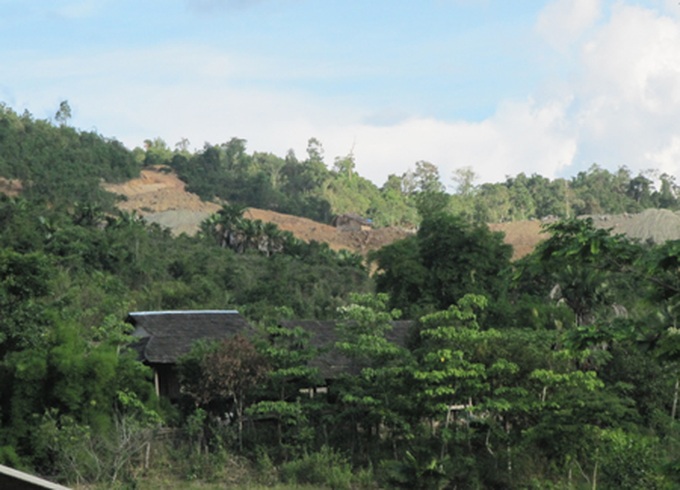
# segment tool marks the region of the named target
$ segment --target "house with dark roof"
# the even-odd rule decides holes
[[[69,488],[21,471],[15,469],[4,465],[0,465],[0,489],[7,490],[69,490]]]
[[[131,346],[138,352],[139,359],[153,369],[156,395],[176,401],[180,395],[180,386],[176,368],[179,359],[190,351],[194,342],[199,340],[218,341],[240,334],[252,337],[256,331],[237,310],[181,310],[177,311],[148,311],[130,312],[126,321],[134,326],[133,336],[140,339]],[[310,366],[318,369],[321,377],[327,384],[344,373],[358,373],[360,368],[334,346],[338,341],[337,326],[340,321],[294,320],[279,321],[282,327],[288,328],[301,327],[311,334],[310,345],[319,351],[319,355],[310,362]],[[386,338],[397,345],[407,347],[415,322],[411,321],[393,321],[391,329],[386,332]]]
[[[369,230],[373,228],[372,220],[365,218],[353,213],[346,213],[334,217],[331,224],[335,227],[343,231],[352,231]]]
[[[311,334],[310,345],[319,351],[318,357],[310,362],[310,366],[318,369],[321,377],[327,384],[344,373],[357,374],[361,366],[355,365],[352,360],[347,357],[335,346],[339,340],[337,332],[337,327],[340,321],[296,320],[279,321],[279,325],[285,328],[291,328],[300,327]],[[401,347],[408,347],[416,322],[408,320],[392,321],[392,329],[386,331],[385,336],[387,340]]]
[[[132,312],[128,314],[127,321],[134,326],[133,336],[140,339],[132,346],[139,354],[139,359],[153,369],[156,395],[175,400],[180,396],[180,388],[176,368],[178,360],[184,355],[190,352],[193,343],[198,340],[219,341],[237,334],[251,335],[254,331],[244,317],[234,310],[188,310],[186,311],[150,311]]]

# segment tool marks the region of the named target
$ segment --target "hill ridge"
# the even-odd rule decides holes
[[[139,177],[120,184],[103,184],[104,190],[124,196],[124,200],[120,201],[117,205],[120,210],[135,211],[147,221],[169,228],[176,235],[183,233],[193,236],[198,230],[201,222],[222,207],[216,203],[202,201],[198,195],[186,191],[185,183],[179,179],[175,173],[161,166],[142,170]],[[375,250],[413,233],[399,228],[382,228],[371,230],[344,230],[306,218],[255,208],[247,208],[243,217],[274,223],[282,230],[291,232],[298,238],[308,242],[312,241],[325,242],[334,250],[346,249],[366,255],[369,250]]]

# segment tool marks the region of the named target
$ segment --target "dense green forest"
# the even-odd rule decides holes
[[[615,174],[596,166],[569,180],[519,175],[497,184],[476,185],[469,168],[455,173],[456,192],[448,193],[436,166],[418,161],[411,173],[390,177],[381,189],[357,174],[351,154],[326,166],[320,142],[311,139],[306,159],[246,152],[245,141],[236,139],[192,153],[181,143],[172,151],[160,140],[149,140],[144,148],[129,150],[115,140],[68,126],[68,106],[62,104],[53,123],[3,107],[0,113],[0,177],[21,179],[23,190],[19,197],[0,196],[0,462],[73,484],[126,488],[186,487],[195,481],[224,486],[308,484],[313,488],[677,488],[680,484],[680,437],[676,420],[680,387],[679,363],[680,242],[638,243],[597,228],[575,215],[640,211],[649,207],[678,208],[678,190],[671,176],[632,175],[623,167]],[[237,337],[220,344],[198,344],[180,365],[185,397],[177,406],[155,398],[148,368],[135,359],[124,318],[130,310],[239,309],[262,334],[252,339]],[[179,236],[114,207],[116,197],[102,191],[99,184],[133,178],[144,166],[160,164],[173,168],[195,193],[224,204],[195,237]],[[242,219],[243,206],[256,206],[329,221],[336,213],[353,212],[372,218],[377,225],[418,226],[415,235],[376,251],[368,258],[378,269],[372,277],[362,257],[298,240],[273,226]],[[336,348],[355,365],[314,398],[299,391],[321,383],[308,361],[318,355],[306,330],[277,327],[279,319],[339,319]],[[564,218],[547,226],[548,237],[531,255],[511,263],[512,250],[484,222],[546,217]],[[406,346],[387,341],[393,320],[415,320]],[[203,382],[212,371],[228,373],[211,384]],[[224,413],[234,413],[238,423],[224,424]]]
[[[310,137],[305,160],[301,160],[291,151],[284,157],[258,152],[248,153],[245,140],[237,138],[215,145],[206,143],[203,149],[190,153],[188,141],[179,141],[173,150],[160,138],[146,140],[143,147],[130,151],[114,139],[105,138],[95,133],[78,131],[66,124],[70,113],[67,102],[63,102],[55,118],[56,123],[35,119],[28,113],[18,115],[6,106],[0,106],[0,176],[22,180],[24,187],[23,197],[55,206],[82,203],[110,204],[112,198],[97,185],[99,181],[115,182],[135,177],[143,166],[168,165],[187,183],[187,189],[207,200],[215,200],[287,213],[328,223],[337,214],[354,213],[372,219],[376,226],[414,226],[432,208],[458,215],[471,222],[487,223],[551,217],[568,218],[582,215],[632,213],[649,208],[679,209],[679,189],[673,176],[649,171],[634,176],[624,165],[613,173],[594,164],[571,179],[549,179],[539,175],[507,177],[505,182],[477,184],[473,168],[459,168],[449,177],[442,177],[437,166],[427,161],[415,162],[413,169],[401,175],[390,175],[380,188],[356,172],[356,163],[352,154],[335,158],[332,165],[325,161],[322,143]]]
[[[476,185],[474,171],[470,168],[460,168],[449,178],[441,176],[437,165],[424,161],[415,162],[413,169],[401,175],[390,175],[380,188],[357,173],[353,154],[335,158],[329,168],[320,142],[314,138],[309,139],[306,158],[300,161],[291,150],[284,158],[267,153],[246,153],[246,141],[235,137],[220,145],[206,144],[203,149],[192,154],[187,149],[187,142],[180,142],[173,152],[162,139],[146,140],[144,150],[137,148],[133,154],[141,165],[163,164],[170,166],[188,184],[187,189],[196,193],[206,200],[219,199],[238,204],[272,210],[327,222],[338,214],[353,213],[369,218],[378,226],[415,226],[429,210],[437,209],[458,215],[471,222],[490,223],[551,217],[568,218],[583,215],[633,213],[649,208],[662,208],[675,210],[680,207],[678,187],[673,176],[650,171],[635,176],[624,166],[613,173],[594,164],[588,171],[580,172],[572,179],[549,179],[539,175],[507,177],[505,182]],[[447,185],[453,186],[453,192],[447,192]]]

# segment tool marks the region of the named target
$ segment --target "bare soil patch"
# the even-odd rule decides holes
[[[542,229],[542,222],[535,220],[522,221],[491,224],[488,225],[491,230],[504,233],[505,236],[504,241],[513,246],[513,261],[525,256],[532,252],[539,242],[543,240],[548,236]]]
[[[197,195],[187,192],[184,183],[176,175],[161,167],[143,170],[139,178],[120,184],[107,184],[103,187],[108,191],[125,197],[117,206],[124,211],[135,211],[149,221],[171,229],[177,235],[184,233],[192,235],[197,232],[202,221],[220,209],[220,204],[202,201]],[[387,228],[365,231],[346,231],[305,218],[250,207],[244,214],[245,218],[275,223],[280,229],[291,232],[298,238],[305,241],[315,241],[327,243],[334,250],[346,249],[363,254],[410,235],[408,231],[394,228]]]
[[[171,211],[187,211],[212,214],[221,208],[218,204],[203,201],[195,194],[185,191],[185,183],[178,178],[175,174],[161,167],[142,170],[140,177],[120,184],[104,184],[104,189],[110,192],[124,196],[125,199],[118,204],[119,209],[130,211],[136,210],[140,215],[145,216]]]
[[[629,214],[590,216],[593,219],[595,226],[599,228],[610,229],[612,234],[623,234],[631,238],[639,240],[642,242],[649,242],[659,244],[669,240],[675,240],[680,239],[680,214],[666,209],[648,209],[638,214]]]
[[[280,229],[291,232],[298,238],[308,242],[313,241],[328,243],[333,250],[346,249],[359,253],[364,254],[371,250],[375,250],[395,241],[406,237],[413,233],[396,228],[386,228],[356,231],[343,230],[326,224],[319,223],[309,219],[250,207],[243,215],[247,218],[260,220],[277,224]]]
[[[184,182],[168,169],[163,167],[142,170],[140,177],[121,184],[104,184],[106,190],[123,196],[123,200],[118,203],[120,210],[135,211],[147,220],[168,228],[176,235],[183,233],[192,235],[197,232],[202,221],[220,209],[221,205],[211,202],[204,202],[196,195],[186,191]],[[411,235],[413,231],[396,228],[387,228],[359,231],[347,231],[308,219],[261,209],[251,208],[245,212],[244,217],[275,223],[280,229],[288,231],[304,241],[315,241],[327,243],[334,250],[347,249],[363,255]],[[638,214],[628,214],[592,216],[595,226],[610,229],[615,234],[624,234],[632,238],[657,243],[680,238],[680,214],[668,210],[650,209]],[[490,230],[504,232],[506,242],[514,247],[513,260],[529,254],[547,235],[543,232],[541,220],[489,224]],[[14,196],[21,192],[21,182],[0,177],[0,193]]]
[[[4,194],[8,196],[13,197],[19,195],[22,190],[22,185],[20,180],[14,179],[7,179],[0,176],[0,194]]]
[[[613,215],[601,215],[581,216],[581,218],[591,218],[595,227],[610,230],[611,234],[621,234],[644,243],[651,243],[660,244],[666,241],[680,239],[680,214],[666,209],[648,209],[640,213],[634,214],[628,213]],[[542,229],[544,222],[533,220],[488,225],[491,230],[505,232],[505,241],[514,247],[513,259],[518,259],[532,252],[538,243],[548,236]]]

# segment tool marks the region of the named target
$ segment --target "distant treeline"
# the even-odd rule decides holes
[[[353,155],[337,158],[330,168],[324,160],[322,144],[314,138],[309,140],[306,159],[300,160],[291,150],[284,158],[268,153],[247,153],[244,139],[233,138],[225,144],[206,146],[193,154],[185,150],[172,150],[160,139],[147,141],[146,150],[137,149],[137,156],[142,164],[166,164],[173,168],[188,185],[188,190],[195,192],[205,199],[221,198],[230,202],[302,216],[324,222],[341,213],[354,213],[372,219],[377,226],[405,226],[418,224],[423,215],[434,208],[458,214],[473,222],[502,222],[550,217],[565,218],[583,215],[634,213],[650,208],[679,209],[679,188],[673,176],[648,171],[634,175],[624,165],[613,173],[595,164],[570,179],[549,179],[536,174],[529,176],[521,173],[500,183],[475,184],[476,177],[473,168],[459,168],[450,179],[456,190],[449,193],[437,166],[425,161],[416,162],[413,169],[401,175],[390,175],[381,188],[357,174]]]
[[[436,164],[424,161],[415,162],[414,168],[401,175],[391,175],[380,188],[357,173],[353,154],[335,158],[332,165],[325,161],[322,144],[314,137],[309,140],[305,159],[299,159],[291,149],[285,157],[259,152],[248,153],[245,139],[233,138],[223,144],[207,144],[199,151],[189,152],[189,141],[182,140],[172,149],[160,138],[146,140],[143,148],[127,149],[117,141],[92,132],[79,131],[67,125],[70,112],[67,102],[62,102],[53,122],[37,119],[27,112],[20,115],[5,106],[0,106],[0,177],[21,179],[26,197],[53,203],[67,202],[111,203],[111,198],[97,185],[101,180],[115,182],[135,177],[144,166],[168,165],[187,183],[187,189],[207,200],[219,199],[234,204],[262,208],[328,222],[337,214],[353,213],[372,219],[375,226],[415,226],[428,211],[443,210],[457,214],[472,222],[499,222],[550,217],[565,218],[588,214],[634,213],[649,208],[679,209],[679,188],[673,176],[648,172],[634,175],[623,165],[615,173],[594,165],[570,179],[550,179],[534,174],[530,176],[521,173],[502,182],[477,185],[473,167],[457,169],[450,178],[442,177]],[[447,184],[453,184],[454,192],[447,192]]]
[[[20,115],[0,103],[0,177],[20,179],[27,199],[59,205],[77,202],[96,202],[111,201],[111,197],[100,188],[100,181],[118,182],[129,179],[139,174],[139,166],[132,153],[116,140],[106,138],[94,132],[79,131],[63,123],[57,125],[45,120],[35,119],[28,111]]]
[[[184,489],[193,481],[230,482],[248,470],[267,488],[281,481],[334,489],[419,488],[679,488],[680,312],[680,241],[637,243],[594,227],[592,220],[566,219],[548,225],[547,238],[529,255],[513,263],[511,247],[479,221],[637,211],[650,206],[678,208],[674,179],[662,174],[657,190],[650,176],[633,177],[624,167],[614,174],[595,166],[567,181],[519,175],[503,183],[475,186],[472,169],[456,171],[457,192],[447,193],[435,165],[419,161],[412,172],[390,177],[381,189],[357,174],[352,156],[336,160],[331,170],[324,163],[320,143],[310,139],[306,160],[246,152],[244,141],[236,139],[191,154],[185,141],[172,151],[159,139],[131,151],[114,140],[68,127],[69,105],[63,102],[51,123],[3,107],[0,113],[0,176],[21,179],[25,191],[19,197],[0,196],[0,463],[28,469],[64,482],[106,488],[142,488],[143,480],[158,475],[148,488],[167,486],[169,477]],[[130,310],[238,309],[264,336],[252,343],[237,337],[221,345],[200,344],[180,364],[185,397],[177,407],[155,397],[150,369],[137,360],[124,318]],[[137,175],[144,165],[170,165],[202,196],[231,201],[202,224],[198,235],[173,237],[169,231],[113,208],[114,198],[100,189],[100,181],[120,181]],[[243,219],[243,205],[276,209],[326,220],[335,213],[354,212],[374,219],[377,224],[419,224],[417,233],[371,254],[378,271],[370,277],[362,257],[314,242],[305,243],[271,225]],[[334,349],[351,362],[352,372],[341,373],[313,397],[299,391],[322,383],[309,361],[318,354],[308,333],[279,326],[282,319],[338,320]],[[389,341],[394,319],[414,319],[406,346]],[[149,444],[159,429],[171,429],[177,439],[154,440],[153,455]]]

